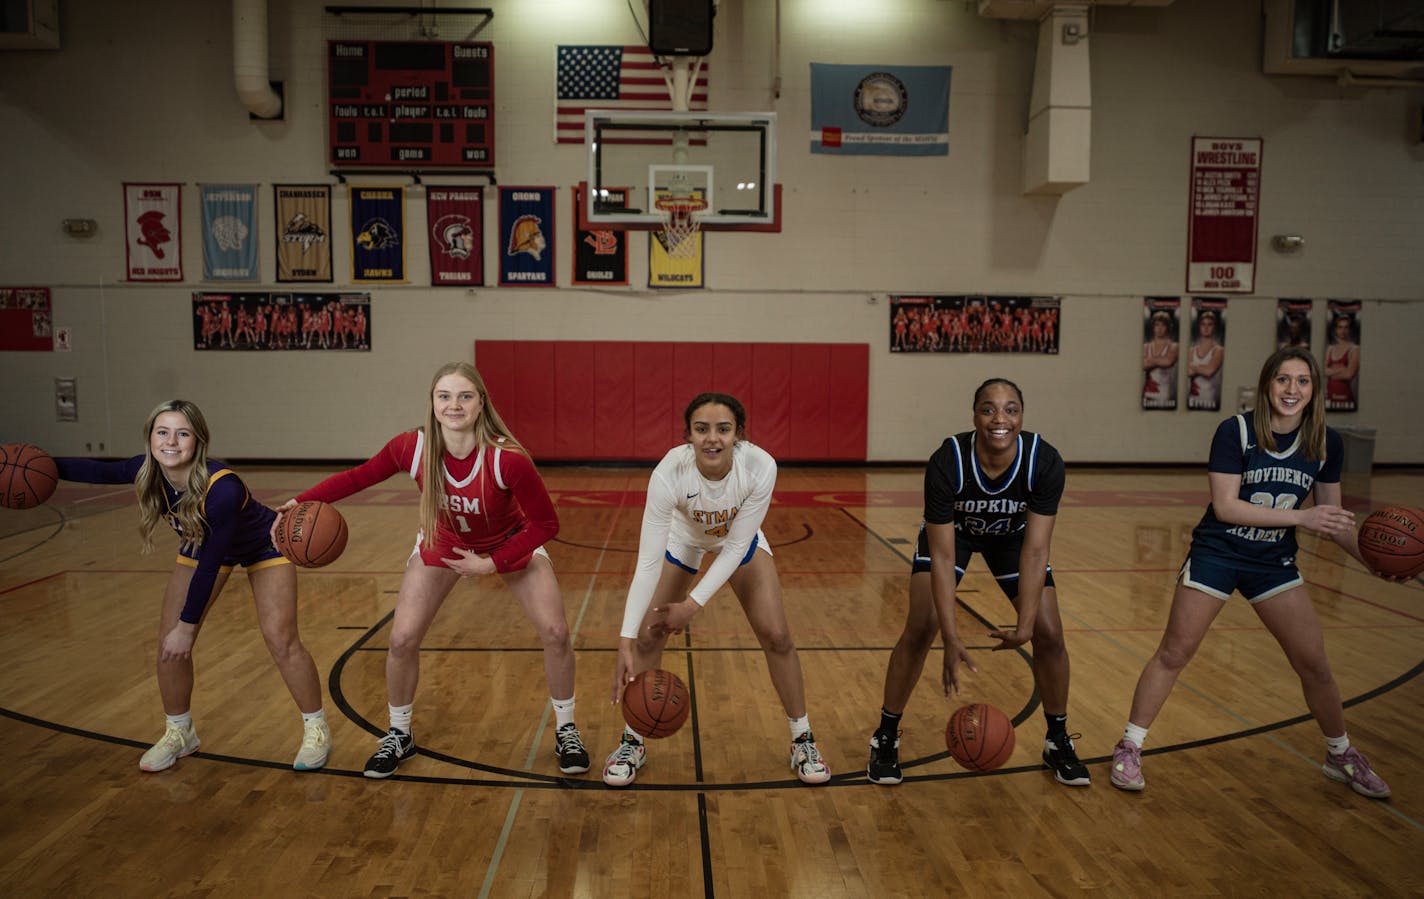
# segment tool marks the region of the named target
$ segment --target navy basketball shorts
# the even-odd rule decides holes
[[[973,553],[978,552],[986,563],[1003,593],[1012,601],[1018,594],[1019,572],[1018,568],[1023,539],[1022,533],[972,542],[956,533],[956,554],[955,571],[956,585],[961,581]],[[912,562],[912,574],[929,573],[931,566],[926,525],[922,523],[917,540],[915,552]],[[1051,565],[1045,570],[1044,589],[1055,586]]]
[[[1251,603],[1257,603],[1302,584],[1303,580],[1293,560],[1284,564],[1253,561],[1213,552],[1193,545],[1179,572],[1178,583],[1223,600],[1228,599],[1234,591],[1238,591]]]

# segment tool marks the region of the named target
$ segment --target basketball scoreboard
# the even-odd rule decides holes
[[[356,41],[328,41],[329,162],[336,167],[451,168],[492,168],[495,163],[494,124],[493,44],[480,42]]]

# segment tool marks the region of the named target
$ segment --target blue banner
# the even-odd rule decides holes
[[[554,187],[501,187],[499,204],[500,240],[499,251],[500,263],[499,286],[555,286],[554,259]]]
[[[379,283],[404,282],[404,186],[365,186],[350,189],[353,281],[359,283]]]
[[[823,154],[921,156],[948,155],[948,121],[951,66],[867,66],[812,63],[811,152]]]
[[[256,234],[256,185],[202,185],[200,189],[205,280],[222,281],[254,281],[259,279],[258,270]]]

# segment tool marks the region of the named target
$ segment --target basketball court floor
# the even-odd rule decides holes
[[[1144,757],[1147,791],[1128,795],[1109,785],[1106,761],[1122,730],[1135,680],[1161,635],[1176,571],[1207,498],[1203,470],[1071,468],[1051,554],[1074,672],[1068,723],[1094,779],[1089,789],[1059,786],[1038,761],[1044,727],[1026,652],[990,652],[985,630],[1014,621],[1012,611],[977,558],[961,589],[959,627],[979,664],[954,704],[939,696],[937,648],[904,718],[901,755],[907,779],[895,788],[866,782],[867,741],[877,721],[885,666],[903,621],[909,557],[921,513],[920,468],[785,468],[764,530],[773,546],[806,680],[810,722],[836,777],[824,787],[802,786],[787,769],[788,730],[754,637],[730,591],[718,594],[663,660],[692,687],[694,716],[674,737],[650,742],[649,760],[631,789],[608,790],[598,773],[623,724],[610,699],[613,662],[649,468],[545,467],[563,527],[551,546],[577,651],[578,720],[595,765],[585,776],[560,776],[537,637],[496,577],[463,582],[450,597],[425,641],[414,729],[421,753],[384,782],[360,775],[386,724],[383,649],[417,514],[415,487],[397,478],[339,504],[352,532],[347,552],[331,567],[300,573],[300,630],[322,673],[335,748],[324,771],[296,774],[289,767],[302,733],[298,715],[258,635],[247,579],[236,573],[209,615],[198,643],[194,713],[202,750],[158,775],[139,772],[138,756],[163,731],[154,673],[158,605],[176,547],[166,534],[153,555],[140,555],[131,490],[65,483],[43,508],[0,512],[0,739],[5,747],[0,806],[0,892],[7,896],[73,895],[568,896],[1060,896],[1076,894],[1414,896],[1424,894],[1424,685],[1424,584],[1377,581],[1334,546],[1302,531],[1301,567],[1319,613],[1353,739],[1393,787],[1393,799],[1372,802],[1321,776],[1324,747],[1284,656],[1239,596],[1229,603],[1152,729]],[[954,705],[988,701],[1015,719],[1018,746],[1003,769],[974,775],[946,756],[943,729]],[[1387,471],[1346,487],[1349,505],[1361,513],[1390,502],[1424,506],[1424,475]],[[240,469],[260,500],[275,505],[325,476],[325,469]]]

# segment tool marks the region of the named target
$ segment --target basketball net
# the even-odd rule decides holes
[[[669,258],[691,259],[697,255],[698,245],[697,237],[700,227],[700,216],[708,206],[706,199],[694,197],[680,197],[668,195],[656,198],[655,205],[662,217],[663,246]]]

